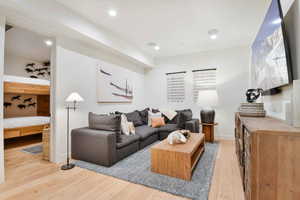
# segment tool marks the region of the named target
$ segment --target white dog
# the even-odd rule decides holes
[[[172,145],[175,144],[186,143],[187,141],[186,137],[181,133],[178,131],[173,131],[175,132],[170,133],[167,138],[168,143]]]

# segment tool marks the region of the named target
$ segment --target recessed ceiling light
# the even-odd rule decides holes
[[[158,51],[159,49],[160,51],[160,47],[157,45],[153,48]]]
[[[213,40],[217,39],[219,31],[216,29],[212,29],[208,31],[208,33],[211,39]]]
[[[217,39],[217,35],[214,34],[209,37],[213,40]]]
[[[157,51],[160,50],[160,46],[153,42],[148,42],[150,43],[146,44],[152,48]]]
[[[46,40],[44,41],[47,46],[52,46],[53,44],[54,43],[50,40]]]
[[[272,23],[272,24],[276,25],[281,23],[282,22],[281,18],[279,18],[275,19]]]
[[[112,9],[108,11],[108,14],[112,17],[113,17],[117,16],[117,11]]]

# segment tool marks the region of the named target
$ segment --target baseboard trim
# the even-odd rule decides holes
[[[63,153],[59,154],[57,154],[57,155],[53,161],[54,163],[58,164],[62,164],[66,162],[67,155]]]
[[[228,135],[216,135],[215,138],[217,140],[234,140],[235,139],[234,136]]]

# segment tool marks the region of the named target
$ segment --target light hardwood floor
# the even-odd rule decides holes
[[[62,199],[66,200],[70,199],[91,200],[97,199],[106,200],[133,200],[137,199],[150,200],[184,200],[185,198],[179,197],[143,186],[134,184],[121,180],[76,167],[69,171],[61,171],[58,165],[41,160],[41,155],[32,155],[20,152],[21,147],[8,149],[5,152],[6,182],[7,183],[0,185],[0,199],[7,200],[20,199],[24,200],[47,199]],[[220,146],[210,193],[209,200],[244,200],[241,182],[239,175],[237,160],[234,151],[234,143],[231,141],[220,141]]]

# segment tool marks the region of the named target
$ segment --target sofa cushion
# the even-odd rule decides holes
[[[148,122],[148,111],[151,109],[147,108],[141,111],[138,111],[141,117],[143,124],[147,124]]]
[[[121,137],[121,142],[117,143],[117,148],[119,149],[129,145],[139,140],[139,136],[135,135],[129,135],[131,136],[124,135],[119,136]]]
[[[89,128],[98,130],[115,131],[120,131],[120,129],[121,119],[119,115],[114,115],[96,114],[90,112],[88,117],[89,127]]]
[[[188,120],[192,120],[193,114],[191,110],[189,109],[186,110],[178,111],[178,127],[184,129],[185,127],[185,122],[190,121]]]
[[[170,133],[174,131],[178,130],[177,124],[167,124],[159,128],[158,129],[159,132],[170,132]]]
[[[140,138],[140,140],[143,140],[150,136],[154,134],[156,134],[158,129],[150,127],[146,125],[144,125],[142,126],[136,127],[136,131],[135,129],[136,135],[138,135]]]
[[[129,113],[125,113],[125,114],[127,118],[128,122],[133,122],[134,126],[139,126],[143,125],[143,122],[141,117],[138,111],[136,111]]]

